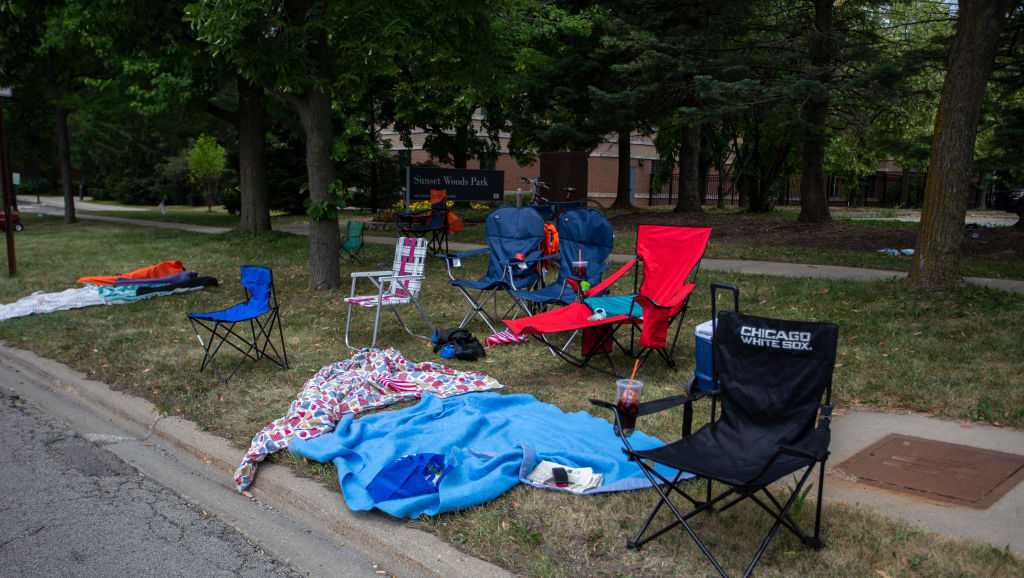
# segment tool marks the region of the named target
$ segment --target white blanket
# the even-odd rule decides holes
[[[48,293],[38,291],[13,303],[0,305],[0,321],[35,314],[42,314],[65,310],[101,305],[105,303],[96,286],[87,286],[79,288],[72,288],[60,292]]]

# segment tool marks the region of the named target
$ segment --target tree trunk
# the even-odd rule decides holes
[[[330,184],[335,180],[335,168],[331,155],[333,132],[329,97],[318,88],[311,88],[304,97],[293,101],[299,113],[305,134],[308,183],[311,203],[317,204],[328,199]],[[339,229],[336,217],[309,221],[309,252],[310,286],[314,289],[334,289],[340,287],[339,254]]]
[[[955,37],[948,58],[948,64],[935,122],[925,189],[925,197],[914,260],[909,279],[910,286],[927,289],[943,289],[957,284],[960,279],[960,256],[964,222],[970,193],[977,125],[988,79],[992,71],[998,38],[1006,20],[1008,9],[1017,3],[1006,0],[970,1],[962,0],[959,6]]]
[[[239,99],[238,126],[239,150],[239,171],[241,195],[239,228],[242,232],[254,234],[269,232],[271,227],[264,152],[266,139],[264,91],[261,87],[239,76],[237,80]]]
[[[631,161],[631,151],[630,130],[620,130],[618,133],[618,158],[617,183],[616,196],[611,208],[626,209],[631,207],[630,175]]]
[[[826,124],[829,100],[823,86],[821,93],[809,95],[802,107],[803,133],[803,152],[800,189],[800,198],[801,210],[798,220],[802,222],[819,223],[831,221],[828,204],[823,167],[825,148],[827,139]],[[810,45],[811,77],[826,86],[831,77],[829,69],[831,57],[832,10],[833,0],[814,0],[815,10],[814,25],[810,32]]]
[[[56,132],[58,163],[61,179],[61,186],[64,199],[64,223],[69,224],[76,222],[74,193],[72,187],[72,172],[70,153],[70,140],[67,120],[69,112],[59,105],[55,110],[56,124]]]
[[[679,194],[675,212],[702,212],[699,187],[700,155],[700,143],[701,129],[699,125],[689,125],[682,128],[679,158],[680,169],[679,176]]]

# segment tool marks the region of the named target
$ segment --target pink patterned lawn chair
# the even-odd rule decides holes
[[[391,309],[402,328],[412,336],[430,339],[426,336],[414,334],[398,313],[397,306],[413,304],[427,327],[432,330],[432,325],[420,304],[418,299],[424,277],[427,242],[425,238],[401,237],[397,241],[392,271],[353,272],[350,296],[346,298],[347,312],[345,327],[345,344],[351,349],[359,349],[350,344],[350,333],[353,305],[364,308],[375,310],[372,339],[370,347],[376,347],[382,308],[387,307]],[[356,295],[356,287],[358,279],[368,279],[376,289],[376,295]]]

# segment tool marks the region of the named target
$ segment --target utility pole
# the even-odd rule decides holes
[[[10,87],[0,87],[0,183],[3,189],[3,208],[5,216],[5,233],[8,268],[9,276],[13,277],[16,273],[16,262],[14,232],[14,225],[12,209],[13,184],[9,159],[6,133],[3,120],[3,99],[12,97],[12,91]]]

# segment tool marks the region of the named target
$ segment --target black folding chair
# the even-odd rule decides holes
[[[724,511],[749,498],[775,520],[742,575],[749,577],[781,526],[788,529],[810,548],[821,549],[821,513],[825,463],[829,454],[832,374],[836,356],[838,329],[834,324],[779,320],[745,315],[735,311],[718,313],[712,345],[713,392],[675,396],[639,404],[638,417],[684,405],[683,438],[673,443],[645,451],[635,451],[623,435],[624,451],[637,462],[659,495],[659,501],[638,533],[626,545],[635,549],[676,527],[682,527],[723,578],[728,575],[688,521],[701,512]],[[820,465],[813,535],[805,532],[789,514],[816,466]],[[712,421],[691,435],[692,403],[703,396],[712,400]],[[684,471],[707,479],[706,497],[693,497],[679,486]],[[767,486],[783,477],[798,472],[798,482],[783,503]],[[649,533],[653,519],[666,506],[676,520],[664,527]],[[618,424],[622,417],[614,404],[592,399],[593,404],[613,410]],[[673,493],[694,506],[684,513],[671,499]],[[654,469],[656,463],[678,472],[671,480]],[[712,482],[724,483],[730,488],[712,498]],[[722,418],[715,420],[715,403],[721,399]]]
[[[200,368],[201,372],[211,365],[216,356],[225,344],[243,354],[242,358],[224,381],[229,381],[247,358],[254,361],[266,359],[284,369],[289,369],[279,308],[271,268],[247,265],[240,268],[240,278],[246,294],[246,301],[218,311],[188,313],[188,318],[203,350],[203,358]],[[276,324],[277,344],[273,343]],[[208,333],[207,339],[203,340],[203,333]],[[245,324],[249,329],[247,336],[245,329]],[[235,329],[241,323],[240,331]]]

